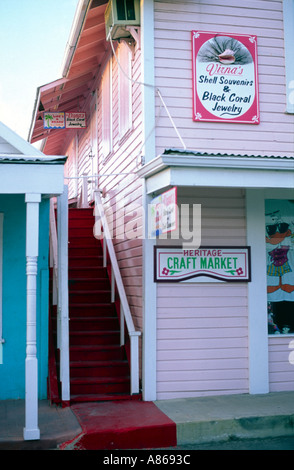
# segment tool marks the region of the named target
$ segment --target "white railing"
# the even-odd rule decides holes
[[[101,190],[94,190],[94,196],[95,206],[94,213],[95,217],[94,236],[99,239],[103,237],[103,263],[105,268],[107,264],[107,252],[111,262],[111,301],[115,302],[115,286],[117,290],[120,302],[120,338],[121,346],[125,344],[125,336],[124,325],[126,324],[130,340],[130,364],[131,386],[131,394],[139,393],[139,337],[141,333],[135,329],[132,317],[119,268],[109,228],[101,199]]]
[[[70,398],[69,361],[69,322],[68,299],[68,188],[64,185],[64,191],[61,196],[57,197],[57,225],[55,216],[54,201],[50,199],[50,266],[53,270],[53,305],[57,305],[57,347],[60,352],[60,369],[61,397],[62,401],[68,401]]]

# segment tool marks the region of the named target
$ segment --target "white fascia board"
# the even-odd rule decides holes
[[[75,52],[76,48],[86,17],[89,8],[91,4],[91,0],[79,0],[77,5],[75,14],[66,48],[63,59],[63,62],[61,68],[61,73],[62,77],[66,77],[68,73],[73,56]]]
[[[250,169],[222,168],[190,168],[188,172],[186,168],[172,168],[170,184],[172,186],[193,186],[216,187],[247,188],[294,188],[294,171],[278,171],[277,169],[271,170]]]
[[[147,178],[146,179],[146,188],[147,194],[150,194],[155,193],[158,191],[162,191],[168,188],[171,184],[172,177],[171,175],[172,169],[168,168],[166,168],[161,171],[152,175],[151,177]]]
[[[262,188],[283,188],[294,189],[294,159],[288,158],[249,157],[209,156],[181,156],[161,155],[144,166],[137,174],[146,179],[148,193],[159,191],[169,186],[190,186],[223,187]]]
[[[25,194],[30,193],[53,196],[62,194],[64,187],[64,166],[59,164],[37,164],[39,163],[29,164],[12,163],[8,164],[0,164],[0,194]]]

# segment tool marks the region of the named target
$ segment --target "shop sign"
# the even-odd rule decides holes
[[[83,128],[87,128],[86,119],[86,113],[82,112],[44,112],[44,129],[64,129]]]
[[[64,112],[46,112],[48,113],[44,113],[44,129],[64,129],[65,127],[65,117]]]
[[[248,282],[251,280],[250,267],[250,247],[201,247],[197,249],[183,249],[182,247],[164,246],[156,246],[154,249],[154,282],[178,282],[188,280],[192,280],[195,282],[203,281],[203,277],[222,281],[233,282]]]
[[[151,239],[159,235],[173,231],[177,228],[177,188],[175,187],[158,196],[151,201],[149,208],[149,232]]]
[[[82,112],[69,112],[65,113],[66,123],[66,128],[85,128],[87,127],[86,122],[86,113]]]
[[[193,115],[193,121],[230,122],[259,124],[260,120],[258,89],[257,55],[257,36],[244,34],[238,35],[212,32],[192,31]]]

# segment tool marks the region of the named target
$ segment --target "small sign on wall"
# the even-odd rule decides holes
[[[74,128],[79,129],[83,129],[87,127],[86,120],[86,113],[82,112],[44,112],[44,129],[72,129]]]
[[[177,226],[177,187],[175,187],[158,196],[151,201],[149,208],[149,234],[151,238],[155,238],[156,236],[176,230]]]
[[[193,115],[193,121],[230,122],[259,124],[260,120],[258,89],[257,55],[257,38],[253,35],[235,35],[224,33],[196,31],[192,31]]]
[[[210,278],[221,281],[234,282],[247,282],[251,281],[250,263],[250,247],[201,247],[197,249],[183,249],[182,247],[166,246],[156,246],[154,249],[154,282],[178,282],[188,280],[192,280],[198,283],[203,277]]]

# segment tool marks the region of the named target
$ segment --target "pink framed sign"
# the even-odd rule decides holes
[[[193,121],[230,122],[253,124],[259,124],[260,120],[258,88],[257,53],[257,38],[253,35],[234,35],[234,34],[197,31],[192,31],[192,67],[193,89]]]

